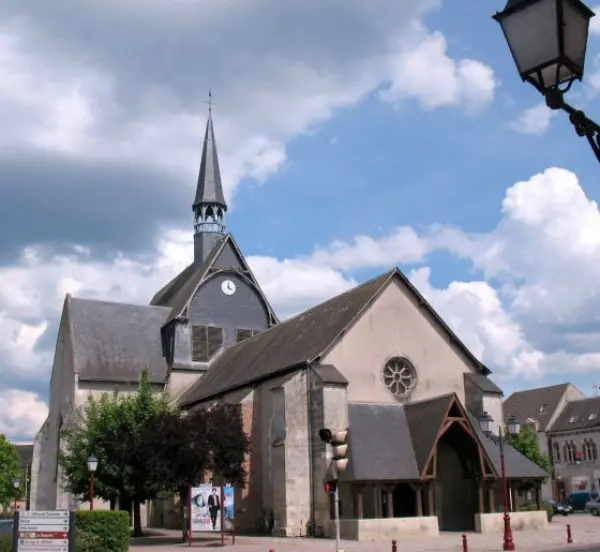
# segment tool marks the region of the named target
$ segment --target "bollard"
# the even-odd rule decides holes
[[[464,552],[468,552],[468,547],[467,536],[468,535],[464,534],[462,536],[462,551]]]
[[[396,540],[392,540],[392,552],[397,552],[397,542]]]
[[[567,524],[567,543],[571,543],[573,542],[572,538],[571,525],[569,524]]]

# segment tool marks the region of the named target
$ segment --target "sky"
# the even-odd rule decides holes
[[[399,266],[476,355],[493,371],[493,378],[508,394],[514,390],[571,381],[590,395],[600,378],[600,233],[598,162],[584,139],[578,137],[563,114],[549,111],[534,88],[521,82],[500,29],[490,16],[503,8],[503,1],[474,3],[464,0],[151,0],[30,1],[4,0],[0,5],[0,311],[0,432],[16,440],[32,439],[46,417],[49,381],[64,295],[147,304],[155,291],[191,261],[193,221],[191,208],[207,114],[208,90],[212,90],[215,132],[229,209],[227,222],[277,313],[284,319],[395,266]],[[585,78],[568,93],[568,101],[600,118],[600,18],[592,24]]]

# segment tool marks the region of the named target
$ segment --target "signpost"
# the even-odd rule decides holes
[[[75,532],[74,527],[75,521],[74,514],[66,510],[55,510],[51,511],[15,511],[14,534],[15,552],[75,552]]]

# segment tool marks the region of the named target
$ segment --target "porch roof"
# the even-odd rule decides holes
[[[341,481],[391,481],[396,480],[413,481],[420,480],[423,466],[419,466],[418,458],[423,463],[428,442],[440,426],[442,406],[449,403],[449,395],[422,402],[417,405],[403,407],[402,405],[349,403],[348,407],[349,419],[349,460],[348,469],[340,475]],[[543,479],[550,475],[509,445],[504,444],[506,476],[515,479]],[[497,475],[501,472],[499,447],[497,443],[483,434],[475,417],[465,409],[467,420],[481,444]],[[411,410],[413,430],[412,435],[406,410]],[[431,409],[424,407],[426,402],[431,403]],[[414,416],[420,410],[421,416]],[[430,426],[435,426],[435,431]]]

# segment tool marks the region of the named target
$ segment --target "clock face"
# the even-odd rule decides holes
[[[236,286],[234,282],[230,280],[225,280],[224,282],[223,280],[221,287],[222,291],[225,295],[230,296],[234,294],[236,290]]]

